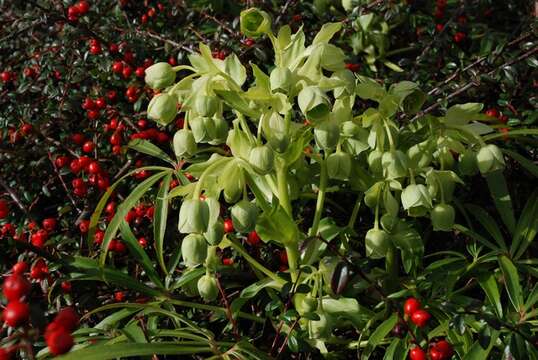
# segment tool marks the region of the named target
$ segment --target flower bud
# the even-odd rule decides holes
[[[254,230],[258,214],[258,209],[255,204],[252,203],[247,200],[242,200],[232,207],[231,212],[231,216],[234,227],[238,232],[247,233]]]
[[[387,152],[383,153],[382,160],[382,167],[385,171],[385,175],[388,179],[392,179],[401,178],[406,176],[408,172],[408,158],[401,150],[397,150],[393,152]]]
[[[383,170],[382,162],[383,152],[377,149],[374,150],[368,154],[368,158],[367,160],[369,167],[369,168],[372,173],[377,175],[382,174]]]
[[[209,244],[212,245],[218,245],[221,241],[224,235],[224,226],[223,221],[220,219],[213,224],[209,225],[207,230],[204,234],[204,236]]]
[[[167,87],[173,84],[176,78],[176,74],[172,67],[169,63],[165,62],[160,62],[148,67],[145,71],[145,81],[147,85],[153,89],[162,89]]]
[[[371,258],[375,259],[384,258],[391,246],[391,242],[388,234],[384,230],[378,229],[373,228],[368,231],[365,237],[366,255]]]
[[[240,28],[242,33],[247,37],[256,38],[271,32],[271,18],[269,14],[264,11],[260,10],[256,8],[251,8],[242,11],[240,15]]]
[[[320,148],[326,150],[335,148],[338,143],[340,137],[340,133],[338,124],[334,121],[324,121],[316,126],[314,130],[314,134],[316,142]]]
[[[274,157],[273,150],[265,145],[255,147],[250,150],[249,158],[249,162],[259,174],[264,175],[268,173],[273,170],[274,164]]]
[[[213,96],[201,95],[197,95],[194,102],[194,109],[200,116],[205,117],[211,117],[218,111],[219,105],[219,101],[217,97]]]
[[[401,196],[401,200],[403,208],[408,211],[409,216],[424,216],[432,207],[432,200],[430,194],[425,186],[421,184],[411,184],[405,188],[402,192]]]
[[[451,231],[455,221],[455,210],[451,205],[447,204],[437,204],[432,210],[430,215],[434,231]]]
[[[270,84],[272,92],[282,92],[287,93],[292,86],[292,78],[293,76],[290,70],[286,68],[275,67],[270,75]]]
[[[348,180],[351,170],[351,156],[344,152],[339,151],[332,154],[327,158],[327,171],[330,178],[340,180]]]
[[[310,120],[321,120],[325,118],[329,115],[330,109],[329,105],[329,101],[325,93],[318,87],[313,86],[309,86],[302,89],[298,96],[298,103],[301,110],[306,117]]]
[[[173,146],[175,154],[178,158],[180,157],[187,156],[187,157],[191,156],[195,153],[197,149],[197,145],[194,138],[192,131],[185,129],[181,129],[176,132],[173,138]]]
[[[175,117],[177,113],[176,105],[177,105],[175,97],[166,93],[162,93],[154,96],[151,100],[148,106],[147,111],[148,117],[153,120],[161,124],[166,125],[172,121]]]
[[[187,267],[193,267],[197,265],[202,264],[205,260],[207,256],[207,243],[203,235],[197,234],[188,234],[183,240],[181,244],[182,257]]]
[[[209,206],[205,201],[198,199],[185,199],[180,207],[178,228],[181,233],[202,233],[206,231],[209,223]]]
[[[440,148],[439,148],[435,155],[442,169],[452,169],[454,164],[454,158],[449,148],[445,146],[444,146]]]
[[[218,296],[218,288],[216,280],[213,276],[206,274],[199,279],[197,283],[198,292],[203,299],[208,302],[216,300]]]
[[[264,135],[267,140],[269,145],[273,150],[277,152],[282,153],[286,150],[289,144],[289,139],[291,135],[289,132],[289,124],[286,119],[285,119],[276,112],[273,112],[265,116],[262,120],[264,126],[262,126]]]
[[[501,151],[497,146],[492,144],[488,144],[480,149],[477,155],[477,162],[480,172],[484,175],[496,171],[505,169],[505,163],[503,155]]]
[[[214,145],[218,145],[223,144],[226,140],[228,135],[229,127],[227,123],[222,117],[218,116],[212,118],[213,126],[212,128],[213,132],[209,133],[210,137],[209,144]]]

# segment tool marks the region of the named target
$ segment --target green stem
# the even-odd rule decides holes
[[[299,267],[300,256],[297,242],[293,243],[295,244],[290,245],[286,245],[285,248],[288,261],[288,265],[290,270],[292,282],[296,282],[297,278],[297,270]]]
[[[362,194],[358,194],[357,199],[348,223],[348,227],[349,229],[353,229],[355,225],[356,219],[357,219],[359,210],[362,202],[362,198],[363,198]]]
[[[287,178],[288,168],[286,164],[281,164],[277,166],[277,177],[278,197],[281,205],[288,214],[292,217],[292,212],[291,203],[289,198],[288,183]]]
[[[248,253],[243,247],[243,246],[236,241],[232,239],[228,238],[228,240],[233,248],[244,258],[248,261],[251,266],[263,273],[275,281],[281,284],[284,284],[284,281],[280,278],[273,272],[265,267],[261,264]]]
[[[316,236],[318,231],[322,213],[324,209],[324,205],[328,180],[327,167],[325,159],[320,159],[320,181],[319,188],[314,217],[313,223],[308,236]]]
[[[391,247],[387,252],[385,260],[386,270],[388,274],[387,282],[387,286],[390,291],[397,289],[398,277],[398,273],[399,265],[398,256],[394,247]]]
[[[417,49],[417,47],[415,46],[407,46],[409,47],[405,47],[397,49],[392,50],[385,53],[385,57],[389,57],[395,55],[413,51]]]

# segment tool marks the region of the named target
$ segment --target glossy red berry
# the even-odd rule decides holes
[[[88,2],[84,0],[80,0],[75,6],[76,6],[79,13],[79,14],[83,15],[87,13],[89,11],[90,7],[90,6]]]
[[[248,234],[247,241],[251,246],[257,246],[260,244],[261,240],[256,231],[252,231]]]
[[[224,229],[225,233],[232,233],[234,230],[234,228],[232,220],[229,218],[228,218],[224,220]]]
[[[435,347],[431,347],[428,352],[428,353],[430,360],[443,360],[444,358],[443,353],[436,348]]]
[[[101,46],[99,45],[91,45],[89,51],[92,55],[97,55],[101,53],[102,51]]]
[[[118,74],[122,73],[123,69],[123,63],[121,61],[117,61],[113,63],[112,68],[112,72]]]
[[[234,264],[234,262],[233,258],[226,258],[222,259],[222,261],[223,265],[228,266],[230,266]]]
[[[255,40],[251,38],[248,38],[244,40],[244,45],[247,47],[251,47],[255,45]]]
[[[92,141],[88,141],[84,143],[82,147],[83,152],[87,153],[91,153],[95,148],[95,143]]]
[[[70,293],[72,289],[72,285],[71,282],[67,281],[62,281],[61,286],[61,290],[62,288],[63,293]]]
[[[14,274],[4,279],[3,285],[3,293],[5,297],[8,301],[18,301],[29,293],[31,289],[31,285],[29,281],[23,276],[18,274]]]
[[[125,292],[121,291],[118,291],[114,293],[114,300],[117,302],[122,302],[124,301],[126,296],[125,297]]]
[[[454,353],[453,348],[451,344],[445,340],[441,340],[434,344],[433,348],[434,348],[439,351],[442,355],[442,359],[449,359]],[[431,353],[430,356],[431,358]]]
[[[132,75],[133,71],[131,67],[129,66],[125,66],[122,71],[122,75],[124,79],[127,79]]]
[[[409,316],[410,316],[416,311],[420,309],[421,305],[419,301],[416,298],[412,297],[406,300],[404,304],[404,313]]]
[[[139,245],[143,248],[146,248],[148,243],[147,244],[147,240],[143,237],[139,238],[138,241]]]
[[[10,349],[6,348],[0,348],[0,360],[10,360],[12,357],[12,352]]]
[[[18,274],[19,275],[24,274],[28,269],[28,265],[27,263],[23,261],[19,261],[14,265],[12,269],[14,274]]]
[[[29,318],[29,308],[28,304],[17,301],[12,301],[8,303],[3,312],[3,319],[8,326],[13,327],[17,327],[27,322]]]
[[[57,222],[58,221],[54,218],[47,218],[43,220],[42,223],[43,228],[47,231],[52,231],[56,228]]]
[[[81,233],[87,233],[89,229],[89,220],[81,220],[78,226]]]
[[[11,73],[7,71],[4,71],[0,73],[0,79],[5,83],[11,81]]]
[[[62,327],[66,330],[70,332],[76,329],[79,321],[79,317],[75,311],[72,307],[67,307],[60,310],[55,317],[54,320],[58,325]]]
[[[485,114],[490,117],[497,118],[498,118],[500,114],[499,114],[498,110],[494,108],[489,108],[491,109],[486,110]]]
[[[64,329],[60,328],[60,329],[50,332],[49,333],[46,339],[46,342],[50,352],[56,356],[67,353],[72,347],[74,343],[73,336],[69,332]]]
[[[409,356],[410,360],[426,360],[426,353],[420,347],[416,346],[409,351]]]
[[[425,327],[431,317],[431,315],[425,310],[420,310],[414,311],[411,317],[411,321],[418,327]]]
[[[135,71],[135,75],[140,78],[143,78],[145,75],[145,69],[142,67],[137,67]]]
[[[31,244],[36,247],[41,248],[45,245],[45,243],[48,238],[48,233],[46,230],[42,229],[40,230],[39,230],[31,236]]]
[[[7,217],[9,213],[9,207],[7,201],[0,199],[0,219],[3,219]]]

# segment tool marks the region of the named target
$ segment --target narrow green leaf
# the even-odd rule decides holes
[[[501,319],[503,315],[503,309],[502,304],[500,298],[500,294],[495,275],[491,273],[486,273],[479,277],[479,283],[482,288],[486,294],[490,302],[494,307],[496,313]]]
[[[481,360],[488,359],[488,355],[495,344],[499,335],[499,331],[493,331],[491,337],[490,343],[485,350],[477,340],[470,349],[463,357],[463,360]]]
[[[505,251],[509,250],[508,249],[503,236],[500,229],[494,219],[482,208],[478,206],[471,204],[467,204],[466,207],[469,211],[469,213],[473,215],[487,231],[489,233],[499,246],[499,247]]]
[[[155,209],[154,213],[153,226],[154,233],[155,249],[158,261],[161,268],[165,274],[168,274],[168,270],[165,263],[164,256],[164,239],[168,215],[168,210],[169,200],[168,195],[170,182],[173,174],[169,173],[165,178],[159,190],[155,204]]]
[[[55,358],[59,360],[102,360],[141,356],[149,356],[154,354],[161,355],[189,355],[211,353],[212,351],[210,346],[199,346],[201,345],[192,346],[167,342],[157,343],[140,344],[134,343],[110,344],[91,346],[77,350],[72,351],[65,355]]]
[[[486,180],[491,194],[501,218],[507,227],[511,234],[514,234],[515,226],[516,223],[511,198],[506,180],[502,171],[496,171],[486,175]]]
[[[494,244],[477,233],[469,229],[464,226],[459,224],[454,224],[453,228],[472,238],[481,243],[492,250],[499,250],[499,248]]]
[[[533,175],[533,176],[538,177],[538,166],[530,160],[514,151],[507,149],[501,149],[502,152],[508,155],[518,162],[518,163]]]
[[[142,139],[134,139],[129,142],[127,146],[132,149],[137,151],[154,157],[174,165],[176,164],[164,151],[149,141]]]
[[[152,176],[145,180],[136,187],[122,203],[118,206],[116,214],[110,222],[106,230],[101,248],[101,252],[99,260],[100,265],[104,266],[105,263],[109,245],[112,240],[115,236],[121,223],[125,218],[128,212],[145,193],[158,181],[171,171],[168,169]]]
[[[398,317],[396,313],[394,314],[378,326],[374,332],[370,336],[368,341],[368,345],[373,349],[387,336],[398,322]]]
[[[499,257],[499,262],[504,278],[505,285],[509,298],[517,312],[524,309],[523,293],[521,288],[519,275],[517,269],[511,260],[507,256],[503,255]]]
[[[144,269],[146,273],[150,279],[156,286],[160,288],[165,288],[157,272],[154,268],[151,260],[144,249],[139,244],[128,223],[125,220],[120,223],[120,231],[123,239],[134,258]]]
[[[530,245],[538,233],[538,191],[535,191],[529,198],[522,212],[515,231],[512,244],[510,251],[514,259],[519,259],[524,253]]]

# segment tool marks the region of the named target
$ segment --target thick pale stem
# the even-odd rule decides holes
[[[288,265],[290,270],[292,281],[294,283],[297,279],[297,270],[299,267],[300,256],[297,243],[293,244],[285,247],[286,252],[288,261]]]
[[[228,239],[231,245],[244,259],[248,261],[250,265],[272,279],[279,283],[283,283],[283,280],[280,278],[273,272],[265,267],[257,261],[244,249],[242,245],[235,241],[236,240]]]
[[[289,197],[288,185],[287,176],[288,168],[286,164],[282,164],[277,167],[277,178],[278,196],[280,204],[289,215],[292,216],[292,212],[291,203]]]

